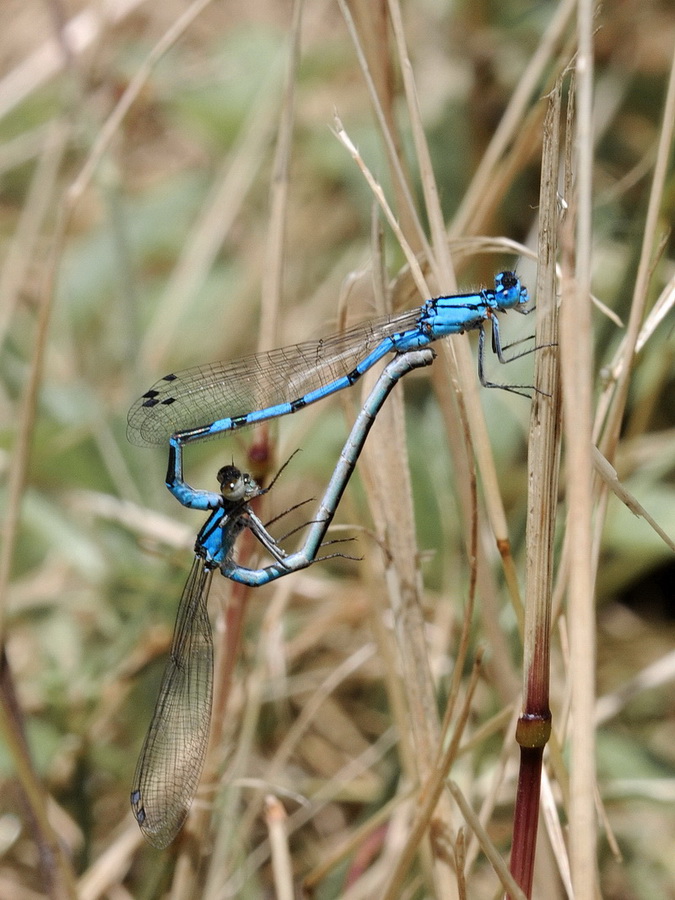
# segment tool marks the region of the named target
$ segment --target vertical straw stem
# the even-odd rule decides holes
[[[576,193],[571,206],[577,217],[570,221],[570,238],[564,242],[561,312],[561,369],[563,393],[566,460],[567,535],[570,565],[567,584],[571,685],[570,820],[575,824],[570,833],[572,882],[577,900],[596,897],[597,886],[595,788],[595,738],[594,721],[596,660],[593,551],[592,438],[592,405],[593,359],[590,292],[591,282],[593,131],[593,61],[594,3],[582,0],[577,8],[578,51],[576,68],[578,111],[575,134]]]
[[[516,736],[521,749],[510,871],[526,895],[530,897],[534,870],[543,752],[549,738],[551,718],[549,707],[551,598],[553,577],[553,549],[558,487],[561,430],[559,376],[556,346],[558,318],[556,297],[557,199],[560,135],[561,83],[559,79],[549,98],[545,119],[540,192],[539,250],[536,345],[542,348],[536,354],[535,383],[541,392],[534,396],[531,413],[528,464],[528,501],[526,594],[524,629],[523,708],[517,725]]]

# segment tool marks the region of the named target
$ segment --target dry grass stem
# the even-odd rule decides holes
[[[490,898],[500,895],[650,900],[671,888],[672,774],[672,589],[675,541],[673,350],[672,142],[675,125],[675,14],[667,4],[629,0],[619,8],[569,0],[549,7],[477,7],[395,0],[234,4],[109,0],[65,12],[60,2],[12,1],[0,46],[4,67],[0,85],[0,471],[3,517],[0,551],[0,788],[1,897],[289,898],[303,890],[319,900]],[[213,574],[210,607],[215,649],[214,696],[204,773],[185,826],[163,853],[146,845],[128,806],[135,760],[153,709],[201,513],[179,507],[164,487],[167,450],[132,447],[124,436],[130,403],[165,372],[301,343],[321,360],[333,334],[369,320],[416,310],[427,298],[487,288],[503,270],[516,270],[537,307],[536,315],[499,314],[506,357],[538,347],[502,368],[486,342],[485,376],[494,381],[538,386],[532,400],[479,387],[474,332],[434,341],[435,364],[398,387],[387,400],[343,498],[321,563],[253,591]],[[254,509],[287,551],[301,545],[375,370],[353,387],[260,427],[189,445],[184,463],[189,484],[208,490],[221,466],[233,463],[268,487],[280,462],[302,449]],[[235,546],[242,566],[265,565],[267,556],[247,529]],[[243,394],[261,387],[253,369],[236,384]]]

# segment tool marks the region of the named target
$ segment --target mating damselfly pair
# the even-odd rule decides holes
[[[486,380],[484,367],[485,325],[491,323],[492,350],[502,364],[525,354],[504,357],[497,314],[513,309],[526,315],[529,293],[512,271],[497,274],[494,289],[430,299],[417,309],[361,324],[334,336],[253,355],[229,362],[200,366],[163,377],[132,406],[128,418],[128,438],[133,444],[170,446],[166,486],[184,506],[211,512],[196,539],[194,561],[180,601],[170,653],[152,720],[138,761],[131,798],[133,812],[148,841],[160,849],[168,845],[180,830],[196,792],[207,749],[213,688],[213,647],[206,603],[213,572],[218,568],[228,579],[256,587],[313,564],[376,416],[396,383],[409,371],[432,364],[434,355],[428,344],[450,335],[479,330],[478,369],[481,384],[520,393],[532,390],[530,385],[502,385]],[[183,446],[298,411],[353,384],[387,354],[397,354],[385,367],[355,421],[326,490],[298,551],[287,555],[249,505],[262,491],[252,478],[230,465],[219,471],[220,492],[196,490],[183,479]],[[247,528],[274,560],[262,569],[248,569],[237,564],[234,555],[235,540]]]

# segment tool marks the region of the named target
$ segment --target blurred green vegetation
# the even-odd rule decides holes
[[[165,371],[255,351],[269,219],[269,188],[288,37],[286,17],[274,4],[212,6],[156,66],[74,212],[63,246],[6,613],[7,645],[34,762],[47,788],[73,819],[80,870],[97,860],[128,816],[128,791],[138,749],[150,718],[199,515],[180,508],[164,489],[165,452],[126,444],[126,411],[137,395]],[[336,106],[363,156],[390,192],[382,144],[338,9],[324,5],[321,15],[310,11],[298,73],[279,346],[334,331],[342,279],[369,262],[372,198],[358,170],[329,131]],[[413,59],[442,206],[449,219],[553,10],[552,4],[482,4],[479,12],[421,0],[405,5]],[[178,6],[148,3],[103,36],[100,43],[0,118],[0,143],[6,146],[58,120],[74,122],[46,224],[40,228],[4,331],[0,331],[0,497],[4,508],[23,394],[36,341],[37,309],[45,281],[57,199],[79,172],[106,117],[148,52],[171,22]],[[651,159],[660,126],[669,65],[661,29],[673,37],[673,8],[632,1],[638,36],[625,27],[615,49],[600,36],[597,104],[602,122],[596,150],[598,202],[594,221],[595,293],[626,322],[648,198]],[[675,576],[672,554],[652,529],[611,496],[598,570],[600,692],[617,686],[673,647]],[[423,571],[431,605],[465,596],[469,578],[442,422],[426,381],[416,380],[407,387],[409,450]],[[675,533],[674,349],[671,313],[637,359],[619,459],[621,480],[668,533]],[[672,800],[674,719],[665,684],[642,695],[599,732],[600,772],[606,780],[664,779]],[[602,861],[607,898],[667,896],[669,848],[644,846],[642,834],[675,829],[657,799],[614,798],[609,817],[621,824],[622,868],[608,855]],[[339,403],[327,403],[278,426],[278,460],[302,447],[270,498],[269,515],[323,491],[347,431]],[[527,481],[525,443],[529,406],[522,398],[485,392],[484,402],[518,565],[523,563]],[[182,294],[173,291],[182,254],[193,239],[206,241],[204,212],[230,164],[241,164],[242,141],[257,114],[264,122],[251,144],[253,176],[233,213],[212,260],[192,273]],[[38,874],[24,865],[31,840],[13,784],[11,759],[0,741],[3,794],[0,821],[18,816],[24,830],[1,848],[1,877],[28,890],[42,891]],[[6,262],[37,172],[40,144],[0,170],[0,235]],[[539,175],[533,160],[501,205],[493,231],[531,242]],[[244,459],[248,435],[190,450],[190,481],[212,489],[219,465]],[[16,5],[15,46],[4,48],[5,72],[50,36],[33,28],[31,4]],[[162,896],[164,862],[141,859],[123,881],[130,897]],[[310,572],[350,598],[363,596],[359,564],[340,560]],[[594,314],[598,384],[624,332],[596,310]],[[355,482],[338,520],[369,526],[363,493]],[[166,518],[144,527],[100,500],[129,501]],[[250,662],[265,604],[251,601],[242,669]],[[654,295],[673,276],[672,237],[656,265]],[[514,261],[491,256],[473,263],[469,283]],[[297,863],[306,869],[320,852],[320,834],[310,829]],[[374,714],[387,716],[380,682],[360,685]],[[259,735],[260,757],[283,738],[284,714],[279,725]],[[345,885],[336,871],[316,897],[339,897]],[[403,259],[389,234],[384,240],[390,276]],[[662,211],[664,232],[672,220],[673,174]],[[291,637],[296,613],[304,625],[311,612],[302,604],[287,617]],[[374,542],[361,534],[355,556],[376,552]],[[517,628],[509,612],[503,617],[517,656]],[[529,377],[530,359],[517,364],[512,380]],[[266,873],[248,895],[261,897],[269,884]],[[359,807],[345,804],[340,813],[347,824]],[[635,640],[625,640],[626,616],[635,625]],[[652,592],[643,614],[641,584]],[[643,56],[625,49],[634,36]]]

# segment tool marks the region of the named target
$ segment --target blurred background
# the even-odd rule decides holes
[[[316,338],[337,331],[346,308],[351,322],[378,314],[372,289],[373,197],[361,173],[333,132],[335,111],[393,205],[396,193],[376,119],[341,10],[336,3],[306,2],[298,42],[278,297],[270,298],[273,178],[280,123],[291,102],[285,88],[293,37],[293,4],[259,0],[189,4],[172,0],[110,0],[100,3],[4,1],[0,54],[0,493],[5,522],[3,604],[7,678],[3,698],[25,730],[32,765],[48,797],[49,816],[79,879],[79,896],[155,897],[169,890],[174,858],[143,845],[127,801],[137,754],[154,705],[200,515],[180,507],[165,489],[166,451],[127,444],[126,413],[133,401],[167,371],[257,351],[262,326],[268,347]],[[613,496],[598,538],[598,694],[620,698],[598,730],[598,762],[606,810],[623,857],[601,838],[601,881],[605,898],[674,897],[675,712],[672,700],[675,575],[672,550]],[[301,710],[307,693],[372,641],[368,607],[378,577],[378,548],[363,485],[356,477],[337,517],[359,541],[345,551],[364,561],[332,560],[248,597],[239,654],[223,726],[222,783],[262,776]],[[437,0],[412,0],[403,7],[406,38],[443,215],[451,223],[521,77],[562,6],[549,2],[447,4]],[[626,1],[599,10],[596,37],[596,136],[593,292],[624,324],[629,313],[674,46],[675,10],[670,3]],[[412,493],[433,667],[441,703],[452,667],[452,636],[470,577],[441,415],[426,378],[414,376],[405,391]],[[323,402],[271,429],[189,449],[189,482],[213,491],[217,469],[231,460],[266,483],[293,451],[301,447],[266,500],[265,519],[323,492],[361,395]],[[617,464],[621,481],[670,535],[675,524],[675,399],[672,312],[646,343],[635,364]],[[309,798],[390,728],[390,712],[377,653],[344,678],[276,774],[281,787]],[[294,832],[294,873],[300,877],[386,802],[400,773],[394,739],[384,752]],[[49,894],[6,718],[0,752],[0,897],[32,898]],[[517,568],[524,560],[527,401],[510,394],[481,391]],[[541,134],[524,147],[479,218],[464,223],[462,236],[505,236],[535,251]],[[249,862],[264,838],[259,821],[234,834],[219,896],[271,897],[269,861]],[[533,290],[535,266],[504,247],[500,253],[474,251],[457,265],[460,290],[491,284],[496,271],[515,266]],[[377,89],[389,95],[415,196],[421,187],[397,66]],[[395,307],[418,306],[400,248],[385,227],[381,249]],[[661,206],[662,254],[655,264],[653,300],[674,277],[671,228],[675,185],[671,168]],[[593,322],[598,393],[623,335],[623,327],[595,308]],[[507,854],[513,794],[509,781],[491,818],[491,836]],[[503,597],[496,622],[517,673],[520,648],[516,617]],[[498,758],[502,743],[494,736],[467,762],[477,783]],[[371,61],[391,57],[391,36],[372,4]],[[352,857],[320,884],[316,897],[346,896]],[[232,587],[216,574],[210,603],[218,630]],[[492,896],[497,883],[480,857],[470,897]],[[257,692],[258,712],[243,759],[239,740],[250,695]],[[500,707],[488,683],[478,705],[486,719]],[[133,103],[117,123],[110,117],[138,78]],[[509,370],[509,382],[532,378],[528,357]],[[514,340],[532,330],[520,317],[503,325]],[[564,705],[564,642],[558,658],[559,702]],[[370,15],[362,3],[351,8],[365,35]],[[571,26],[556,44],[561,55],[573,49]],[[546,69],[529,108],[550,88]],[[274,529],[280,535],[308,517],[301,514]],[[234,805],[236,819],[247,813],[246,792]],[[407,897],[427,896],[413,878]]]

